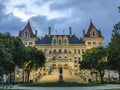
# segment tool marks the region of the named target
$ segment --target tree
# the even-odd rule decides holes
[[[45,56],[43,52],[38,50],[37,48],[28,46],[26,49],[27,53],[27,58],[25,62],[24,63],[24,67],[23,67],[25,72],[27,73],[27,77],[26,75],[27,80],[25,81],[29,82],[30,71],[34,69],[38,69],[38,68],[43,66],[45,62]]]
[[[80,65],[81,67],[79,68],[86,69],[90,69],[92,74],[93,72],[96,74],[96,78],[97,76],[98,74],[99,76],[101,79],[101,83],[103,83],[103,79],[105,72],[106,67],[107,69],[106,63],[107,65],[106,57],[107,53],[106,55],[106,49],[103,47],[97,47],[90,49],[85,52],[83,56],[83,60],[79,63],[82,65]],[[98,72],[99,74],[96,73]]]
[[[1,48],[1,52],[3,52],[3,56],[1,55],[0,54],[1,58],[1,62],[0,62],[2,66],[1,69],[1,70],[5,70],[4,71],[3,73],[10,74],[10,83],[11,81],[11,75],[14,71],[15,70],[15,66],[21,66],[19,67],[23,66],[23,65],[25,58],[25,47],[20,39],[16,37],[11,36],[10,33],[3,33],[5,34],[1,33],[0,34],[0,38]]]
[[[114,25],[114,28],[112,34],[111,42],[109,43],[108,50],[108,61],[111,68],[113,70],[117,71],[119,75],[119,81],[120,79],[120,22],[118,22],[118,23]],[[119,8],[120,10],[120,7]]]

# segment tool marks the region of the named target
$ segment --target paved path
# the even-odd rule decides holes
[[[120,85],[111,84],[107,85],[109,84],[101,86],[85,87],[23,87],[16,85],[11,89],[23,89],[36,90],[100,90],[105,89],[116,88],[120,88]]]

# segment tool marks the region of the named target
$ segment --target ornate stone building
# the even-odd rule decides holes
[[[34,46],[40,50],[41,50],[45,53],[46,59],[45,68],[48,70],[44,72],[44,74],[48,74],[48,72],[50,72],[55,69],[57,69],[61,67],[68,70],[73,74],[77,75],[79,72],[79,68],[80,64],[78,63],[82,60],[82,56],[86,49],[89,49],[93,47],[103,46],[104,45],[103,40],[104,42],[104,37],[102,35],[100,30],[96,30],[98,29],[93,25],[92,21],[90,21],[90,24],[88,29],[86,33],[84,29],[83,32],[83,38],[78,38],[76,35],[72,34],[72,29],[73,28],[69,27],[69,34],[65,35],[52,34],[51,32],[52,32],[51,28],[49,26],[48,33],[48,34],[41,38],[38,38],[37,35],[37,30],[35,30],[35,34],[34,34],[29,22],[27,24],[23,30],[19,32],[19,36],[25,45],[26,46]]]

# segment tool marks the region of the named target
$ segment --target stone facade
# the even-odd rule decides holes
[[[47,69],[42,71],[44,71],[43,74],[48,74],[54,69],[59,69],[61,66],[63,69],[67,69],[70,70],[71,74],[75,74],[75,75],[79,74],[80,68],[79,69],[80,63],[78,63],[82,60],[82,56],[86,49],[89,49],[93,47],[103,46],[104,45],[103,40],[104,42],[104,37],[102,36],[101,31],[96,29],[91,20],[90,25],[86,33],[85,34],[85,30],[83,30],[83,38],[78,38],[76,35],[72,34],[72,29],[70,26],[69,30],[69,34],[67,35],[61,35],[51,34],[51,28],[49,27],[48,31],[48,35],[43,36],[45,37],[39,38],[37,36],[37,32],[35,29],[35,34],[33,34],[33,31],[31,27],[29,21],[27,24],[24,29],[20,31],[19,36],[25,45],[26,46],[34,46],[38,49],[43,51],[45,53],[46,59],[45,67],[43,67]],[[34,78],[33,76],[32,78]]]

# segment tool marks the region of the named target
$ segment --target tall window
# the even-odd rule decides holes
[[[23,37],[24,36],[25,37],[29,37],[29,33],[27,29],[26,31],[25,29]]]
[[[97,37],[97,32],[94,28],[91,32],[91,37]]]
[[[74,54],[76,54],[76,49],[74,49]]]
[[[59,45],[63,44],[62,43],[61,39],[59,39]]]
[[[53,42],[54,44],[55,46],[56,44],[56,40],[55,38]]]
[[[59,49],[59,53],[62,53],[61,49]]]
[[[67,49],[66,50],[65,48],[64,53],[67,53]]]
[[[78,50],[78,54],[80,54],[80,50]]]

